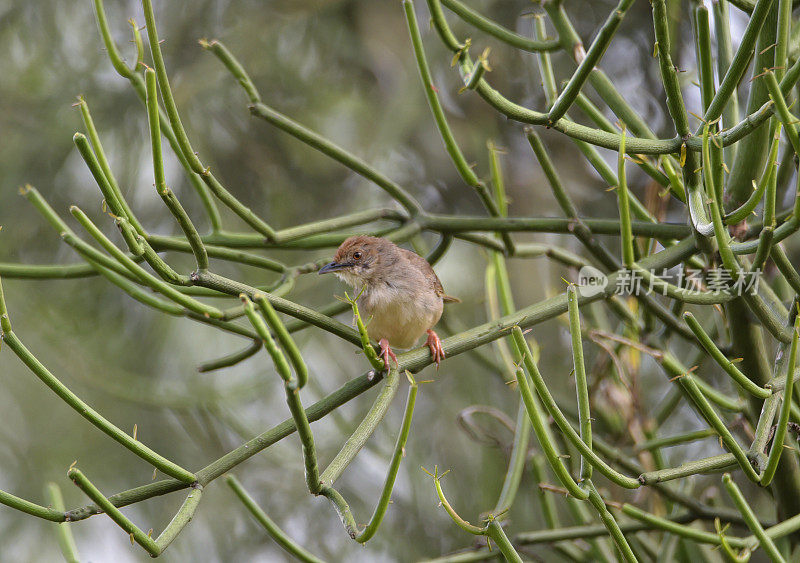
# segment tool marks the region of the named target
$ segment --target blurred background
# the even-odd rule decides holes
[[[231,191],[277,229],[392,203],[377,187],[292,138],[249,116],[243,91],[215,57],[199,48],[199,38],[221,39],[249,71],[265,102],[355,153],[408,189],[432,212],[483,215],[479,200],[458,176],[441,143],[422,90],[400,2],[302,0],[281,2],[200,0],[195,2],[156,2],[156,16],[174,94],[194,148]],[[43,363],[73,390],[124,430],[137,425],[140,440],[190,469],[197,469],[289,416],[279,379],[261,353],[234,368],[202,375],[197,365],[246,346],[248,342],[187,320],[167,317],[138,304],[101,278],[31,281],[3,279],[14,330]],[[0,236],[0,262],[73,264],[78,258],[17,191],[24,183],[34,184],[65,218],[69,204],[79,205],[119,243],[117,231],[101,210],[101,196],[72,143],[72,134],[83,129],[75,96],[85,96],[123,192],[146,227],[158,234],[177,234],[177,227],[153,189],[146,113],[127,81],[115,73],[101,44],[91,1],[0,2]],[[269,515],[297,541],[321,557],[336,561],[411,561],[467,547],[471,540],[439,508],[432,481],[419,467],[452,469],[443,484],[460,515],[473,521],[494,505],[505,471],[512,434],[498,419],[516,417],[517,396],[496,372],[467,354],[445,360],[439,372],[426,368],[409,441],[391,505],[381,530],[365,549],[349,539],[328,501],[306,494],[299,440],[292,435],[233,470]],[[87,502],[65,475],[74,460],[106,495],[150,482],[153,469],[87,423],[42,385],[8,350],[0,352],[0,412],[0,489],[43,504],[45,482],[60,483],[69,509]],[[488,177],[487,141],[499,145],[513,215],[561,215],[519,125],[498,116],[473,93],[457,94],[460,84],[448,53],[428,25],[429,14],[422,0],[416,8],[433,77],[457,140],[481,177]],[[210,485],[193,521],[162,557],[166,561],[279,561],[286,558],[220,480]],[[620,90],[658,134],[672,136],[654,58],[651,14],[648,2],[634,4],[601,64]],[[377,500],[400,421],[406,389],[404,382],[388,416],[338,484],[360,521],[367,520]],[[436,268],[448,292],[464,300],[445,314],[444,334],[485,322],[484,251],[459,241]],[[472,36],[476,53],[491,45],[492,84],[514,101],[535,109],[546,108],[535,56],[514,51],[447,15],[459,37]],[[353,347],[313,327],[296,335],[311,368],[312,384],[302,394],[307,406],[368,367]],[[616,216],[616,201],[567,137],[540,130],[565,184],[586,216]],[[4,561],[58,560],[54,525],[0,506],[0,542]],[[90,561],[143,561],[150,558],[106,517],[98,516],[73,525],[81,557]],[[561,291],[572,274],[542,259],[509,261],[515,300],[519,308]],[[573,400],[568,332],[558,319],[536,327],[532,335],[542,348],[542,370],[558,396]],[[326,466],[373,401],[374,390],[313,425],[321,463]],[[537,6],[527,1],[470,0],[469,6],[530,37]],[[140,527],[160,532],[183,501],[183,492],[142,502],[124,510]],[[683,68],[688,109],[698,112],[699,92],[693,84],[694,55],[688,21],[676,21],[676,63]],[[313,308],[326,304],[346,289],[334,278],[303,277],[288,298]],[[132,61],[128,19],[144,22],[138,2],[106,0],[106,9],[119,49]],[[510,521],[514,532],[541,528],[535,481],[527,473]],[[615,3],[572,0],[567,9],[587,44]],[[166,178],[201,230],[207,228],[199,201],[170,154]],[[668,390],[662,374],[643,357],[640,368],[642,404],[652,407]],[[256,285],[276,279],[268,272],[216,262],[217,271]],[[676,450],[668,462],[721,452],[713,439]],[[332,255],[333,250],[269,253],[293,265]],[[665,430],[684,431],[700,426],[687,408],[672,416]],[[519,235],[519,240],[550,242],[581,252],[575,240],[561,235]],[[630,445],[625,407],[619,409],[618,446]],[[629,184],[644,198],[648,178],[631,169]],[[559,81],[575,67],[562,53],[554,56]],[[494,417],[462,412],[477,405],[496,409]],[[185,272],[192,266],[188,256],[173,256],[170,261]],[[741,14],[732,9],[735,39],[741,30]],[[527,553],[547,560],[549,548],[537,547]],[[228,229],[243,229],[235,217],[225,216]],[[601,352],[587,343],[590,365]],[[672,220],[684,221],[681,210],[672,205]],[[465,431],[465,416],[479,429]],[[617,154],[600,150],[611,163]]]

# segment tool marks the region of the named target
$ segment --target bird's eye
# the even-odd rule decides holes
[[[359,251],[358,251],[353,254],[353,258],[354,260],[358,260],[362,257],[362,253]]]

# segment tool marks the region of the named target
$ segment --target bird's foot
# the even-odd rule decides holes
[[[438,369],[440,363],[445,357],[445,353],[443,349],[441,341],[437,334],[432,330],[427,330],[428,336],[426,343],[430,350],[433,360],[436,364]]]
[[[390,363],[389,359],[394,360],[395,365],[398,366],[398,361],[396,356],[392,350],[387,339],[384,338],[379,341],[380,351],[379,356],[383,359],[385,368],[388,371],[390,368]]]

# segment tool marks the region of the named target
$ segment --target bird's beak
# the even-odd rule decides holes
[[[337,271],[348,267],[353,264],[347,262],[343,263],[335,262],[335,261],[329,263],[323,267],[318,271],[318,274],[323,274]]]

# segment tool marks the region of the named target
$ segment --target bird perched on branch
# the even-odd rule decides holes
[[[422,335],[427,332],[428,336],[426,343],[437,366],[445,356],[440,339],[433,328],[441,316],[444,303],[459,302],[457,298],[445,294],[441,283],[430,264],[416,253],[399,247],[387,239],[368,236],[353,236],[344,241],[338,249],[333,261],[321,268],[319,274],[332,272],[361,293],[358,300],[359,308],[372,318],[368,327],[369,335],[379,341],[380,353],[388,369],[390,356],[397,365],[397,359],[391,348],[407,349],[413,347]]]

